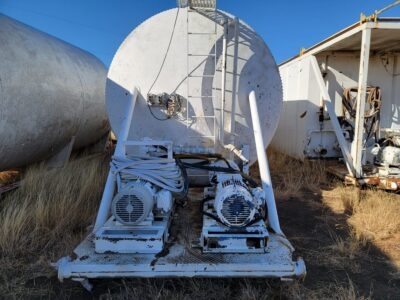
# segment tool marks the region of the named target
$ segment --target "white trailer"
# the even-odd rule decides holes
[[[112,127],[118,139],[109,174],[93,230],[75,250],[75,259],[67,257],[58,260],[57,267],[60,280],[67,278],[80,281],[90,289],[88,279],[112,277],[270,277],[288,279],[305,275],[306,269],[302,259],[293,257],[294,249],[281,230],[265,151],[265,147],[271,140],[277,125],[282,103],[281,83],[277,66],[267,46],[254,30],[237,18],[216,9],[215,0],[180,1],[179,7],[161,13],[145,21],[127,37],[115,55],[109,70],[106,89],[107,109]],[[262,185],[258,186],[248,175],[249,166],[258,160]],[[204,186],[199,192],[193,186]]]
[[[374,185],[388,190],[398,190],[400,186],[400,123],[399,119],[400,95],[400,18],[375,18],[365,18],[284,62],[279,67],[283,85],[283,109],[277,131],[271,144],[275,148],[298,159],[335,158],[343,161],[342,167],[336,164],[330,168],[332,172],[354,183]]]

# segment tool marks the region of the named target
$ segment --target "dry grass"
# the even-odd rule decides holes
[[[273,281],[258,279],[148,279],[102,280],[94,295],[85,294],[79,285],[58,284],[49,261],[55,261],[62,256],[71,254],[74,247],[83,237],[94,220],[108,167],[108,158],[98,156],[87,158],[83,157],[73,160],[62,169],[48,170],[42,165],[32,167],[24,173],[22,188],[8,194],[0,203],[0,298],[75,298],[94,297],[102,299],[341,299],[372,299],[372,285],[362,290],[353,274],[362,274],[364,270],[361,262],[367,255],[365,237],[383,240],[389,236],[399,234],[399,218],[395,215],[400,209],[400,202],[396,195],[368,190],[360,194],[357,189],[330,182],[326,176],[324,162],[300,162],[272,150],[268,152],[277,199],[292,203],[291,197],[298,199],[306,211],[308,205],[320,213],[314,220],[318,225],[299,233],[295,231],[296,237],[321,238],[326,237],[325,243],[303,244],[301,238],[293,239],[295,247],[303,251],[307,264],[312,267],[314,282],[298,282],[278,284]],[[339,234],[336,227],[342,214],[351,226]],[[328,185],[333,201],[325,201],[325,195],[321,188]],[[308,221],[291,215],[297,222]],[[251,172],[257,174],[256,165]]]
[[[20,188],[13,193],[8,195],[1,204],[2,208],[0,214],[0,250],[3,255],[14,256],[53,249],[56,244],[60,248],[59,241],[65,241],[64,249],[69,243],[69,233],[84,231],[92,222],[103,186],[105,170],[104,165],[97,159],[81,159],[70,161],[64,168],[47,170],[44,165],[35,166],[27,170]]]
[[[294,299],[299,300],[304,299],[315,300],[324,299],[347,300],[362,300],[373,299],[369,296],[365,297],[359,295],[353,282],[349,279],[345,282],[333,282],[320,287],[316,290],[311,290],[306,288],[299,282],[283,283],[279,285],[262,280],[235,279],[160,279],[158,280],[124,280],[112,289],[100,295],[99,299],[106,300],[152,299],[179,300],[204,299],[211,300],[232,299],[249,300],[258,299],[262,300],[273,299]]]
[[[340,201],[336,202],[337,206],[333,208],[333,204],[329,204],[332,209],[340,209],[339,204],[348,217],[348,221],[352,228],[355,235],[358,240],[374,240],[385,239],[396,234],[400,233],[400,219],[397,214],[400,210],[400,195],[370,188],[364,190],[351,186],[345,186],[342,184],[338,184],[334,191],[339,195]]]
[[[357,288],[351,279],[347,276],[347,281],[341,282],[336,281],[330,282],[325,282],[317,286],[317,288],[309,289],[298,283],[296,283],[290,287],[290,294],[289,292],[286,299],[290,299],[303,300],[301,299],[316,300],[324,299],[327,300],[368,300],[373,299],[372,292],[372,288],[368,292],[366,296],[360,295]]]
[[[323,203],[332,210],[337,213],[345,213],[348,219],[348,222],[356,239],[365,243],[365,240],[373,241],[387,238],[400,233],[400,218],[398,217],[400,209],[400,195],[373,188],[368,188],[362,189],[352,186],[346,186],[340,182],[336,182],[331,191],[327,192]]]
[[[356,239],[351,232],[344,237],[340,236],[333,231],[330,231],[331,241],[329,245],[319,248],[314,254],[316,260],[322,265],[337,271],[344,271],[349,270],[354,274],[358,274],[362,273],[362,267],[360,263],[360,259],[365,257],[364,249],[365,249],[366,244]]]
[[[158,279],[148,280],[144,279],[122,280],[122,283],[110,290],[100,296],[100,299],[114,300],[145,299],[185,300],[196,299],[218,300],[223,299],[240,299],[244,300],[261,299],[259,300],[275,298],[276,299],[283,293],[278,289],[273,289],[266,281],[241,279],[205,279]]]
[[[336,189],[337,195],[339,195],[339,199],[335,199],[337,205],[336,209],[339,207],[343,208],[343,210],[347,215],[351,215],[355,212],[355,208],[359,205],[362,193],[358,187],[350,186],[346,186],[338,181]]]
[[[54,275],[54,271],[49,268],[49,261],[53,261],[64,255],[70,254],[73,247],[82,237],[89,225],[93,222],[103,187],[108,163],[98,156],[87,158],[80,158],[73,160],[61,169],[48,169],[43,165],[37,165],[28,169],[24,175],[21,187],[15,191],[6,195],[1,203],[0,218],[0,251],[1,257],[0,272],[3,278],[0,282],[0,295],[19,295],[19,289],[22,295],[31,294],[30,290],[23,287],[26,282],[38,276],[47,276]],[[35,293],[42,294],[37,288]]]
[[[400,208],[400,199],[399,195],[387,193],[383,191],[367,190],[358,202],[353,207],[353,213],[349,219],[349,222],[354,229],[355,233],[359,239],[366,238],[371,240],[376,239],[385,239],[395,234],[400,232],[400,220],[399,216]]]
[[[324,161],[308,161],[302,162],[292,158],[273,149],[268,149],[268,158],[271,170],[274,170],[273,175],[274,187],[275,193],[277,197],[285,197],[298,195],[300,191],[305,190],[316,192],[320,191],[320,184],[326,181],[325,165]],[[259,166],[254,166],[251,170],[255,170]]]
[[[315,219],[323,221],[318,230],[324,229],[329,238],[318,247],[306,250],[306,256],[319,266],[323,266],[335,272],[349,272],[353,274],[362,274],[373,259],[369,254],[370,248],[386,256],[388,265],[400,265],[400,255],[398,251],[400,243],[400,219],[398,215],[400,208],[400,195],[369,189],[364,190],[351,186],[345,186],[340,182],[327,177],[325,172],[326,168],[323,161],[315,161],[301,162],[273,150],[269,148],[268,155],[273,176],[276,198],[287,199],[289,203],[301,195],[307,198],[311,195],[309,200],[303,199],[304,209],[310,208],[321,211],[321,215],[315,216]],[[321,299],[368,299],[372,297],[372,285],[369,292],[364,290],[362,294],[349,277],[348,284],[334,282],[310,289],[301,286],[300,298]],[[398,278],[398,272],[387,269],[391,275],[386,274],[389,281]],[[323,232],[310,232],[310,235],[323,235]]]
[[[330,193],[337,195],[332,197],[325,197],[324,204],[337,213],[345,213],[349,227],[350,225],[350,235],[354,244],[359,244],[363,246],[372,245],[377,248],[390,260],[390,264],[400,267],[400,254],[399,250],[400,240],[400,219],[397,214],[400,210],[400,195],[370,188],[362,190],[356,187],[348,186],[338,183]],[[394,271],[394,275],[400,272]],[[346,247],[350,250],[352,248]]]

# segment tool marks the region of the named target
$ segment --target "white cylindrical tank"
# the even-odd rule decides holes
[[[113,131],[118,134],[126,110],[130,92],[136,86],[140,91],[133,116],[132,126],[129,135],[129,139],[141,139],[145,137],[162,140],[172,140],[176,146],[215,147],[224,152],[223,145],[234,144],[238,149],[244,144],[250,145],[250,164],[257,160],[248,96],[252,89],[256,92],[264,141],[268,145],[277,127],[282,105],[282,90],[280,77],[276,63],[268,48],[260,36],[245,23],[222,11],[200,13],[186,8],[176,8],[155,15],[136,28],[124,41],[115,55],[109,70],[106,88],[106,101],[107,109]],[[157,105],[148,105],[148,94],[163,94],[178,94],[181,98],[178,110],[169,117],[166,109]],[[222,64],[226,60],[226,72],[223,76],[224,69]],[[220,90],[225,86],[225,96]],[[226,57],[223,50],[226,49]],[[221,82],[225,79],[225,85]]]
[[[105,102],[104,89],[106,77],[106,70],[103,64],[91,54],[49,35],[21,23],[4,15],[0,15],[0,170],[22,166],[51,157],[71,142],[71,138],[75,136],[74,148],[78,148],[94,142],[106,133],[109,129],[107,116],[105,110]]]

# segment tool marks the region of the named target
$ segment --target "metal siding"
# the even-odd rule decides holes
[[[310,67],[309,58],[305,57],[280,67],[280,73],[282,78],[284,94],[284,101],[283,110],[277,131],[272,142],[272,146],[292,156],[300,159],[304,159],[304,151],[307,141],[307,133],[309,130],[318,129],[318,123],[315,124],[315,118],[317,118],[317,113],[320,100],[319,94],[314,96],[313,92],[318,90],[315,80],[312,80],[312,73]]]
[[[292,61],[279,67],[282,79],[284,95],[284,107],[277,131],[272,142],[272,146],[296,158],[305,159],[304,151],[306,144],[307,136],[310,136],[310,132],[319,130],[318,111],[320,104],[321,95],[314,76],[308,67],[309,55]],[[400,76],[396,76],[400,71],[397,61],[399,55],[392,54],[384,56],[375,55],[370,58],[368,85],[379,86],[382,92],[381,128],[400,128],[399,112],[400,100],[398,96],[400,92]],[[359,58],[359,53],[352,53],[324,53],[317,56],[319,64],[327,61],[325,81],[327,86],[329,95],[334,105],[337,116],[343,116],[342,101],[343,88],[358,86]],[[337,143],[336,138],[328,131],[323,138],[315,135],[309,146],[311,148],[320,143],[328,144],[333,154],[333,146]],[[323,130],[332,130],[331,122],[325,120]],[[307,112],[303,118],[298,117]],[[342,156],[338,152],[336,156]],[[386,60],[387,57],[387,64],[385,69]]]

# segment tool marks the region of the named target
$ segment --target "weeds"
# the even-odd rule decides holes
[[[360,291],[352,274],[361,274],[363,270],[359,261],[369,254],[365,251],[367,236],[369,240],[378,239],[384,240],[388,235],[400,234],[398,212],[400,208],[400,202],[397,195],[367,190],[359,194],[357,189],[329,182],[325,174],[325,162],[300,162],[270,149],[268,153],[277,199],[300,198],[304,206],[315,208],[315,213],[322,211],[321,216],[315,216],[314,221],[322,223],[317,226],[308,226],[301,236],[317,239],[327,233],[329,244],[309,246],[305,241],[302,251],[306,253],[310,265],[316,281],[303,284],[295,281],[290,284],[262,279],[131,279],[101,281],[94,295],[101,299],[272,299],[372,299],[372,291]],[[24,173],[21,188],[6,195],[0,203],[0,298],[81,298],[89,296],[77,285],[58,284],[54,271],[49,265],[49,261],[55,261],[62,256],[70,255],[73,249],[83,238],[94,219],[104,185],[105,177],[108,167],[108,159],[100,156],[77,158],[61,169],[49,170],[41,164],[30,168]],[[321,187],[329,184],[336,202],[343,206],[343,210],[339,213],[324,217],[325,210],[334,211],[324,200],[316,197],[310,199],[309,195],[317,194],[324,197]],[[351,225],[349,230],[340,234],[333,229],[328,232],[320,232],[327,229],[326,223],[332,221],[340,223],[337,216],[343,214]],[[348,276],[339,280],[325,275],[327,269],[334,273],[352,272]],[[285,216],[294,220],[289,226],[295,226],[305,220],[295,215]],[[257,166],[252,166],[252,176],[257,176],[258,171]],[[302,243],[299,239],[292,240]],[[399,275],[394,273],[393,278]]]
[[[92,223],[99,200],[104,182],[105,166],[97,159],[79,159],[67,164],[63,169],[53,169],[49,170],[43,165],[34,166],[27,171],[20,188],[6,197],[2,203],[2,209],[0,213],[0,250],[3,255],[12,256],[17,256],[22,254],[53,250],[55,245],[62,241],[67,242],[60,248],[65,248],[72,237],[68,234],[84,231]]]
[[[353,213],[348,222],[352,225],[356,234],[359,239],[367,238],[371,240],[376,239],[385,239],[395,234],[400,232],[400,219],[398,215],[400,207],[400,198],[397,194],[392,194],[382,191],[368,190],[357,205],[353,209]]]
[[[297,195],[302,191],[306,190],[314,192],[319,191],[320,184],[326,182],[325,165],[324,161],[307,161],[303,162],[290,157],[273,149],[268,149],[268,160],[270,164],[270,169],[273,170],[272,175],[272,179],[274,187],[274,192],[277,197],[288,197]],[[259,176],[258,165],[256,162],[251,169],[251,174],[254,176]]]
[[[22,294],[32,294],[33,292],[25,288],[23,283],[37,276],[47,276],[54,275],[54,271],[50,269],[49,262],[71,253],[73,248],[87,230],[88,226],[93,222],[103,187],[108,163],[103,161],[99,156],[86,158],[80,158],[73,160],[61,169],[47,169],[45,165],[37,165],[30,168],[26,171],[20,188],[13,192],[6,195],[1,203],[0,218],[0,252],[2,259],[0,266],[0,272],[4,278],[0,287],[0,295],[6,295],[13,291],[13,295],[17,294],[22,284]]]

